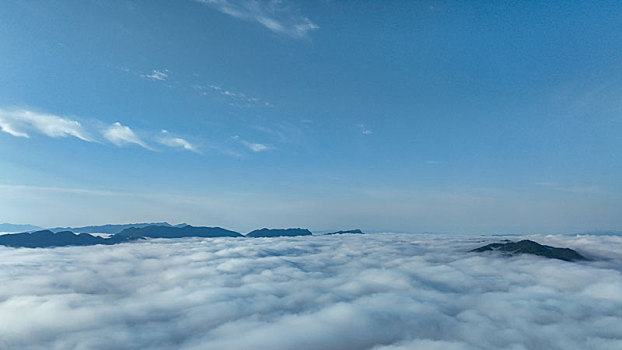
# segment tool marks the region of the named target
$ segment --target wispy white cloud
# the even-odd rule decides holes
[[[23,109],[10,110],[0,109],[0,130],[11,135],[18,137],[29,137],[28,131],[35,131],[51,137],[65,137],[72,136],[85,141],[93,141],[92,139],[84,129],[81,124],[77,121],[50,114],[41,113]]]
[[[127,126],[122,125],[120,122],[116,122],[106,129],[103,133],[104,137],[109,141],[114,144],[118,146],[122,146],[130,144],[136,144],[147,149],[151,149],[141,138],[136,135],[132,129]]]
[[[236,141],[240,143],[249,149],[254,152],[260,152],[272,149],[272,147],[266,145],[261,143],[257,143],[249,142],[240,138],[238,135],[236,135],[231,137],[231,139]]]
[[[258,106],[263,107],[272,107],[272,104],[257,97],[248,95],[242,92],[227,88],[214,84],[208,84],[204,85],[198,84],[193,86],[193,88],[200,91],[203,96],[218,96],[223,98],[230,103],[229,105],[242,108]]]
[[[140,77],[154,81],[163,81],[167,80],[168,76],[168,71],[167,69],[163,70],[159,70],[153,69],[151,73],[149,74],[144,74],[140,75]]]
[[[371,130],[365,126],[365,124],[360,123],[355,126],[360,130],[362,134],[366,135],[370,135],[373,134],[372,130]]]
[[[275,33],[289,36],[295,38],[305,38],[310,31],[316,30],[320,27],[312,22],[309,18],[299,15],[293,8],[283,1],[277,0],[268,1],[246,0],[195,0],[201,3],[205,4],[214,8],[221,12],[236,18],[251,22],[257,22]]]
[[[617,122],[621,120],[622,102],[622,85],[618,80],[609,78],[601,79],[596,76],[590,79],[578,78],[554,89],[550,97],[551,108],[565,118],[589,118],[594,121]]]
[[[131,144],[136,144],[146,149],[154,150],[149,143],[156,143],[170,148],[190,151],[200,153],[197,147],[186,139],[173,135],[166,130],[156,133],[152,131],[145,131],[143,137],[138,136],[130,127],[124,125],[120,122],[116,122],[111,125],[95,119],[90,119],[85,128],[80,122],[56,115],[37,112],[26,109],[8,109],[0,108],[0,131],[16,137],[30,138],[31,133],[39,133],[53,138],[68,137],[72,136],[84,141],[99,142],[104,139],[117,146],[123,146]]]
[[[6,116],[0,116],[0,130],[16,137],[22,137],[29,138],[29,135],[25,132],[19,131],[19,127],[16,125],[15,121],[5,117]]]
[[[185,139],[177,137],[172,136],[167,130],[161,130],[161,136],[156,140],[161,144],[173,148],[181,149],[194,152],[198,152],[197,148]]]
[[[305,134],[300,124],[294,123],[285,120],[274,122],[265,122],[261,125],[255,125],[251,127],[269,136],[275,142],[291,144],[299,144],[305,141]],[[303,123],[303,127],[307,125]]]
[[[555,182],[537,182],[536,185],[550,189],[558,191],[575,193],[584,194],[600,194],[604,192],[599,186],[591,185],[565,185]]]
[[[560,184],[556,182],[537,182],[536,185],[546,187],[556,187],[560,186]]]
[[[243,140],[242,143],[243,144],[247,147],[254,152],[260,152],[265,151],[271,149],[270,147],[264,144],[259,143],[255,143],[249,142]]]

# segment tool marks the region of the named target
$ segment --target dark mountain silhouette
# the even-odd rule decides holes
[[[151,238],[170,238],[203,237],[209,238],[218,237],[245,237],[237,232],[218,227],[198,227],[182,224],[173,226],[167,225],[151,225],[140,227],[129,227],[107,238],[96,236],[86,233],[76,233],[69,231],[54,232],[50,230],[12,234],[0,235],[0,245],[15,247],[28,247],[32,248],[45,247],[80,246],[102,244],[109,245]],[[300,228],[276,229],[264,228],[247,233],[246,237],[256,237],[309,236],[313,234],[308,230]],[[102,226],[87,226],[86,229],[95,229],[99,233],[102,227],[120,227],[128,225],[106,225]],[[331,234],[363,233],[359,230],[337,231]]]
[[[472,252],[499,251],[510,254],[530,254],[567,261],[571,261],[588,260],[588,259],[572,249],[566,248],[558,248],[539,244],[530,240],[522,240],[518,242],[494,243],[472,250]]]
[[[187,225],[182,227],[152,225],[147,227],[126,229],[119,233],[107,238],[91,235],[87,233],[76,234],[70,231],[53,232],[49,230],[38,231],[30,233],[26,232],[24,233],[0,235],[0,245],[15,247],[27,247],[31,248],[48,247],[73,246],[80,246],[102,244],[109,245],[149,238],[173,238],[196,237],[244,237],[239,233],[218,227],[195,227]]]
[[[173,238],[196,237],[243,237],[240,233],[217,227],[197,227],[186,225],[182,227],[152,225],[139,228],[132,227],[124,230],[116,234],[109,238],[110,241],[115,243],[120,242],[129,241],[146,238]]]
[[[0,232],[20,232],[33,231],[42,230],[42,228],[40,227],[28,224],[18,224],[4,223],[0,223]]]
[[[359,229],[355,229],[353,230],[338,231],[336,232],[326,233],[323,235],[327,235],[344,234],[361,234],[365,233],[363,232]]]
[[[263,237],[271,237],[292,236],[308,236],[313,234],[309,230],[305,229],[298,228],[278,229],[271,229],[264,228],[255,230],[247,234],[246,237],[252,237],[256,238]]]
[[[115,234],[132,227],[136,228],[140,228],[150,226],[173,226],[166,222],[159,222],[157,223],[144,223],[122,224],[111,224],[91,226],[77,227],[61,227],[51,228],[48,230],[55,232],[66,231],[70,231],[78,233],[100,233]],[[178,225],[174,225],[174,227],[182,227],[188,224],[180,224]]]
[[[49,230],[43,230],[30,233],[7,234],[0,236],[0,245],[15,247],[41,248],[46,247],[75,246],[102,244],[106,244],[106,239],[83,233],[79,234],[75,234],[69,231],[63,231],[55,233]]]

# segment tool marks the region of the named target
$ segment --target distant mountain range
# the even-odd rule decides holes
[[[0,223],[0,232],[22,232],[40,230],[43,228],[37,226],[26,224],[16,224],[4,223]]]
[[[157,222],[155,223],[143,223],[121,224],[110,224],[94,226],[72,227],[62,227],[50,228],[49,230],[53,232],[70,231],[77,233],[98,233],[115,234],[120,232],[126,229],[133,228],[143,228],[149,226],[183,227],[188,225],[184,223],[176,225],[172,225],[166,222]]]
[[[245,235],[219,227],[196,227],[185,224],[173,225],[164,222],[155,224],[139,224],[88,226],[76,228],[76,230],[90,231],[94,233],[111,233],[111,236],[106,238],[83,232],[75,233],[68,230],[53,231],[60,228],[46,230],[0,235],[0,245],[15,247],[40,248],[70,246],[111,245],[150,238],[169,238],[202,237],[212,238],[219,237],[244,238],[260,238],[283,237],[312,236],[311,230],[300,228],[274,229],[263,228],[251,231]],[[501,243],[493,243],[471,250],[476,252],[498,251],[508,255],[530,254],[567,261],[590,260],[570,248],[560,248],[543,245],[530,240],[524,240],[517,242],[506,241]],[[362,230],[357,229],[353,230],[339,231],[322,234],[326,235],[362,234]],[[8,228],[21,227],[32,228],[32,225],[14,225]],[[113,231],[123,229],[117,232]]]
[[[30,233],[28,232],[23,233],[0,235],[0,245],[15,247],[40,248],[67,246],[80,246],[100,244],[107,244],[108,241],[104,238],[84,233],[78,234],[68,231],[63,231],[55,233],[49,230],[43,230]]]
[[[147,238],[172,238],[195,237],[207,237],[211,238],[216,237],[243,237],[240,233],[218,227],[194,227],[189,225],[181,226],[167,226],[152,225],[139,228],[132,227],[124,230],[107,239],[113,242],[117,243]]]
[[[83,232],[77,234],[68,230],[54,231],[54,229],[12,234],[0,235],[0,245],[15,247],[24,247],[35,248],[69,246],[80,246],[102,244],[109,245],[151,238],[219,237],[256,238],[280,237],[309,236],[313,234],[308,230],[299,228],[273,229],[265,228],[249,232],[246,236],[237,232],[218,227],[196,227],[185,224],[173,226],[167,223],[162,223],[161,225],[143,224],[88,226],[76,229],[81,230],[90,230],[94,233],[107,233],[103,230],[113,231],[120,227],[130,226],[106,238],[96,236]],[[333,234],[356,233],[363,233],[359,230],[333,232]]]

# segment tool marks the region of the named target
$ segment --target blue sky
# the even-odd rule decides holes
[[[302,226],[317,230],[357,227],[372,230],[490,233],[560,232],[622,228],[622,6],[617,2],[395,2],[191,1],[7,1],[0,6],[0,220],[49,226],[156,220],[222,226],[242,231],[265,226]]]

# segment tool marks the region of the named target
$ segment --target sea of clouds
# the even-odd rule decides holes
[[[256,239],[237,238],[154,240],[110,246],[71,247],[48,249],[0,248],[0,349],[315,349],[441,349],[446,350],[469,349],[622,349],[622,236],[530,236],[540,243],[573,248],[598,260],[574,263],[531,256],[503,257],[494,253],[478,254],[467,251],[503,237],[402,234],[351,235]]]

